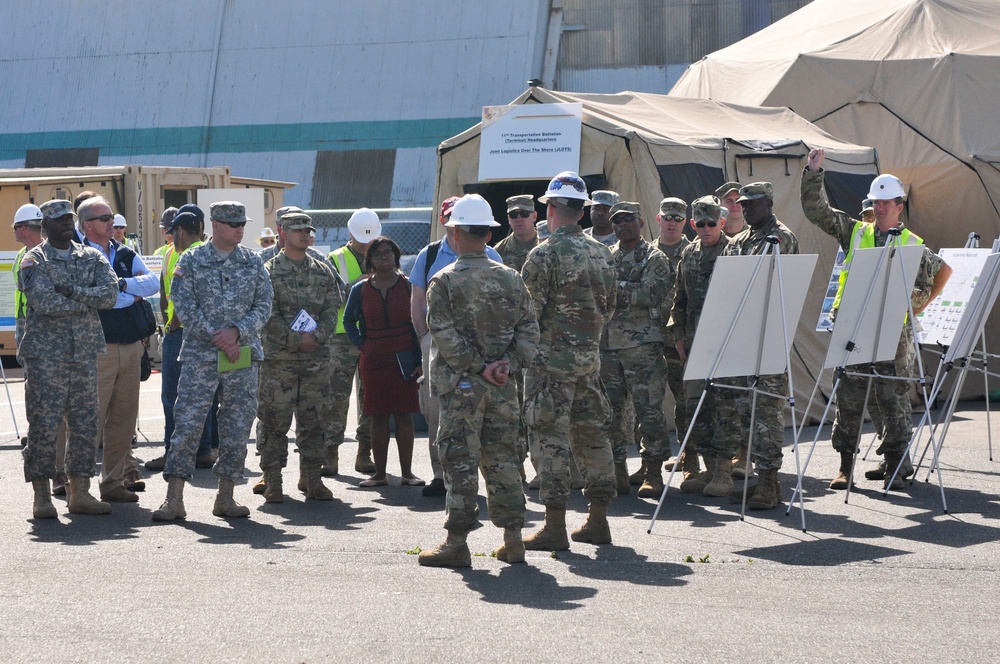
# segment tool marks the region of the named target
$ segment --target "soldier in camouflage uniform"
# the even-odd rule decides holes
[[[518,469],[522,461],[518,447],[522,427],[516,389],[512,379],[534,358],[539,334],[531,298],[518,272],[488,259],[484,253],[491,227],[497,226],[488,203],[478,195],[466,195],[455,204],[448,224],[456,230],[454,237],[459,259],[433,276],[428,288],[428,326],[432,336],[431,385],[441,402],[437,441],[447,489],[445,528],[449,537],[438,548],[420,553],[419,564],[430,566],[470,566],[471,558],[466,541],[467,533],[479,527],[478,480],[480,469],[485,479],[490,520],[504,530],[504,544],[496,553],[497,558],[508,563],[524,563],[525,551],[521,536],[525,513],[525,501]]]
[[[699,236],[682,251],[675,278],[674,299],[667,333],[675,340],[675,347],[682,362],[686,362],[699,322],[716,260],[727,248],[729,241],[725,234],[719,198],[709,195],[692,202],[692,225]],[[716,456],[712,451],[719,422],[718,403],[725,400],[727,389],[713,387],[708,390],[685,447],[684,459],[685,479],[681,485],[681,490],[702,493],[710,482],[716,465]],[[686,381],[685,388],[688,416],[693,418],[704,386],[703,381]],[[696,455],[701,452],[707,465],[707,471],[698,473]]]
[[[33,514],[34,518],[55,518],[57,514],[51,499],[49,480],[56,475],[56,434],[64,417],[69,428],[65,466],[70,482],[68,508],[71,513],[106,514],[111,512],[111,504],[96,500],[89,492],[90,478],[94,475],[99,411],[97,365],[97,356],[107,351],[97,309],[112,309],[118,297],[117,277],[99,251],[73,242],[75,214],[70,201],[54,200],[40,205],[47,239],[26,253],[19,265],[18,286],[27,299],[26,319],[19,354],[30,371],[31,380],[27,382],[25,400],[33,406],[27,410],[29,418],[28,441],[23,451],[25,480],[32,483],[34,493]]]
[[[176,426],[163,474],[168,482],[167,499],[152,515],[154,521],[166,521],[186,517],[183,501],[184,482],[193,476],[197,447],[205,419],[216,391],[220,391],[218,419],[220,438],[219,457],[212,470],[219,479],[219,487],[213,510],[214,516],[249,517],[249,509],[236,503],[233,497],[234,483],[242,477],[250,430],[257,411],[258,368],[263,355],[260,333],[270,314],[273,296],[270,280],[258,254],[240,245],[247,220],[244,205],[229,201],[211,204],[210,212],[213,228],[211,242],[184,251],[175,268],[172,287],[172,299],[176,313],[186,328],[180,356],[182,366],[175,412]],[[234,363],[248,352],[250,361],[249,367],[219,371],[224,358]]]
[[[507,211],[511,232],[508,236],[496,244],[494,248],[503,259],[503,264],[515,270],[519,273],[530,251],[537,245],[539,241],[535,226],[537,215],[533,196],[529,194],[513,196],[507,199]]]
[[[785,425],[784,414],[785,400],[772,394],[788,394],[788,374],[759,376],[758,389],[769,394],[758,394],[755,412],[752,445],[752,459],[760,474],[759,482],[749,496],[746,506],[752,509],[771,509],[780,503],[780,487],[776,473],[781,467]],[[742,206],[746,228],[731,238],[725,255],[741,256],[762,254],[768,249],[767,237],[777,237],[780,255],[799,254],[799,245],[796,236],[773,215],[773,188],[770,182],[759,182],[746,185],[740,189],[739,201]],[[747,424],[739,428],[740,439],[746,442],[749,428],[750,396],[748,392],[735,392],[730,396],[736,400],[738,411],[736,421]],[[723,459],[719,464],[713,482],[727,483],[734,496],[738,493],[738,500],[742,502],[743,491],[733,489],[731,462],[728,467]],[[738,439],[734,452],[742,445]]]
[[[307,253],[310,233],[315,231],[309,215],[293,212],[282,216],[277,229],[284,249],[265,263],[274,293],[271,315],[262,334],[265,358],[261,366],[258,413],[257,444],[265,488],[263,494],[266,502],[283,502],[282,469],[287,465],[288,447],[287,433],[294,413],[296,421],[296,442],[301,460],[299,485],[309,499],[332,500],[333,494],[322,483],[321,467],[326,457],[324,434],[327,424],[330,381],[330,340],[336,333],[337,313],[342,301],[342,295],[331,268]],[[293,324],[301,315],[304,311],[313,321],[312,329],[293,328]]]
[[[922,240],[903,226],[900,218],[903,208],[903,188],[898,179],[888,175],[879,176],[873,183],[868,198],[872,199],[876,220],[871,224],[853,219],[846,213],[831,207],[825,192],[823,165],[825,154],[821,148],[810,152],[801,183],[801,200],[804,213],[809,221],[836,239],[847,255],[834,307],[838,307],[849,270],[849,262],[855,248],[884,246],[890,237],[888,230],[901,228],[901,244],[923,244]],[[897,490],[903,487],[902,476],[913,472],[905,465],[891,486],[887,486],[896,468],[904,459],[912,430],[912,417],[908,382],[899,380],[873,379],[873,397],[867,406],[880,412],[882,424],[882,443],[876,452],[885,457],[880,467],[865,474],[870,479],[883,479],[885,488]],[[867,383],[867,377],[844,375],[837,390],[837,411],[833,427],[832,442],[841,459],[840,470],[829,487],[836,489],[847,489],[853,469],[853,461],[860,437]],[[943,289],[952,271],[942,259],[925,247],[912,294],[912,309],[918,315]],[[873,372],[885,376],[912,376],[916,350],[911,327],[908,321],[902,326],[895,360],[873,363]]]
[[[606,430],[610,422],[610,406],[599,376],[600,362],[599,342],[604,325],[609,321],[615,305],[615,277],[609,249],[584,235],[578,224],[588,199],[585,184],[574,172],[564,172],[554,177],[541,201],[547,203],[547,220],[554,234],[530,253],[522,271],[538,317],[541,335],[537,354],[525,378],[525,417],[530,436],[536,436],[541,453],[540,498],[546,507],[545,526],[524,541],[528,550],[561,550],[570,547],[566,534],[565,511],[570,491],[570,446],[585,478],[584,494],[591,500],[588,519],[584,526],[571,534],[575,542],[610,543],[611,535],[606,515],[610,502],[616,494],[612,451]]]
[[[678,441],[682,439],[688,427],[685,391],[683,379],[684,365],[675,347],[675,341],[667,328],[673,303],[674,291],[677,269],[683,249],[690,244],[683,231],[688,219],[688,204],[680,198],[668,197],[661,201],[657,218],[659,233],[657,248],[666,256],[670,270],[667,280],[666,294],[660,304],[660,320],[664,328],[663,352],[666,368],[666,381],[674,402],[674,424]],[[645,478],[645,463],[638,471],[630,476],[630,484],[641,485]],[[689,458],[693,461],[693,474],[698,472],[697,453],[692,453]],[[664,467],[669,471],[675,462],[671,461]],[[685,459],[678,459],[682,464]]]
[[[612,318],[604,328],[601,343],[601,377],[610,401],[612,416],[609,434],[614,458],[617,489],[620,495],[630,492],[626,462],[628,445],[635,436],[626,405],[631,402],[642,432],[641,456],[647,471],[638,495],[642,497],[659,497],[663,490],[662,465],[668,451],[667,429],[662,407],[666,388],[666,367],[662,350],[664,324],[660,320],[662,300],[667,296],[671,272],[668,260],[661,252],[642,238],[644,224],[639,203],[621,202],[611,208],[611,220],[619,241],[611,250],[616,274],[616,305]]]

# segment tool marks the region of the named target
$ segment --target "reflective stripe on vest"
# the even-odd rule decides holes
[[[844,261],[839,277],[838,289],[833,304],[833,309],[839,309],[842,296],[855,249],[875,248],[875,225],[859,221],[855,223],[852,233],[851,244]],[[900,243],[904,245],[916,245],[923,244],[923,240],[905,227],[900,234]]]

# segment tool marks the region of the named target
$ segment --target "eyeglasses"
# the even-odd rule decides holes
[[[685,217],[682,215],[670,214],[665,215],[661,215],[661,218],[666,221],[669,221],[681,223],[685,221]]]
[[[102,215],[85,219],[86,222],[96,221],[100,221],[105,223],[113,221],[114,215],[110,214]]]
[[[715,221],[696,221],[694,225],[698,228],[703,228],[707,226],[710,228],[715,228],[719,223]]]
[[[245,227],[247,222],[233,222],[218,220],[212,220],[217,222],[228,226],[232,228],[241,228]]]
[[[630,214],[617,214],[612,219],[612,224],[632,223],[638,221],[639,218],[637,216]]]
[[[527,219],[534,213],[532,212],[521,210],[516,210],[508,212],[508,217],[512,219],[519,218]]]

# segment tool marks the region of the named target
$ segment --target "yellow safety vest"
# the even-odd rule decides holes
[[[177,252],[173,244],[165,245],[165,252],[162,267],[164,294],[167,300],[165,327],[169,327],[173,317],[174,307],[170,294],[174,268],[179,259],[181,252]],[[197,240],[187,249],[190,249],[202,244],[202,240]],[[183,327],[183,321],[180,326]]]
[[[328,254],[329,258],[343,281],[348,286],[348,290],[364,275],[363,270],[353,252],[346,245]],[[345,302],[338,312],[338,321],[336,331],[337,334],[346,334],[343,322],[343,316],[346,305],[346,297]]]
[[[839,309],[850,266],[853,259],[855,249],[875,248],[875,224],[857,221],[852,231],[852,240],[844,261],[839,277],[839,283],[832,309]],[[904,227],[900,235],[900,243],[904,245],[916,245],[923,244],[923,239]]]
[[[18,289],[18,280],[20,264],[26,252],[27,247],[22,247],[16,256],[12,268],[13,277],[15,286],[15,319],[25,318],[26,310],[26,296],[22,291]]]

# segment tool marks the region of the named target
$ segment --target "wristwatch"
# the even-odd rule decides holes
[[[118,288],[120,292],[125,292],[125,291],[127,287],[127,283],[125,278],[120,278],[118,281]]]

